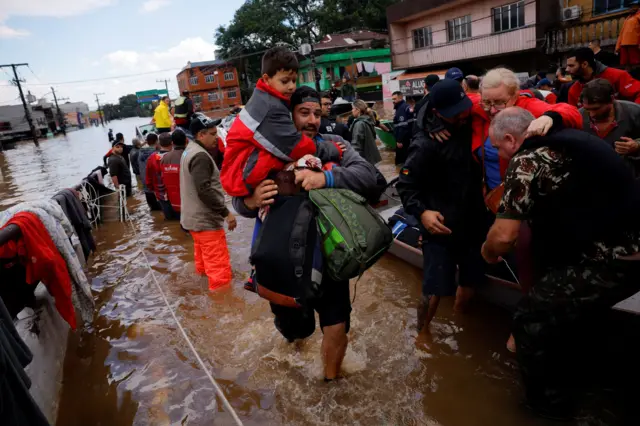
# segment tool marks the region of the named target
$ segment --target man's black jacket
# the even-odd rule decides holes
[[[423,131],[417,133],[411,143],[407,160],[402,169],[396,186],[398,190],[406,212],[419,220],[422,213],[426,210],[436,210],[444,216],[444,224],[453,232],[451,236],[443,238],[465,241],[481,239],[486,235],[486,211],[482,195],[481,167],[473,158],[471,150],[471,122],[458,126],[448,126],[447,130],[451,131],[451,138],[443,144],[432,139]]]

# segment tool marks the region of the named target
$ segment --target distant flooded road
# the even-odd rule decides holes
[[[422,272],[388,254],[361,278],[353,308],[349,347],[344,364],[346,379],[327,384],[323,383],[319,330],[301,346],[287,344],[274,327],[268,303],[241,288],[249,272],[248,259],[253,222],[240,217],[237,230],[228,234],[234,277],[230,290],[211,295],[205,278],[194,274],[191,237],[181,231],[178,223],[165,221],[160,212],[150,213],[139,190],[129,202],[130,213],[155,274],[196,347],[245,425],[368,425],[527,426],[555,424],[533,418],[522,407],[515,359],[504,349],[511,321],[508,313],[479,302],[465,316],[453,316],[450,301],[442,306],[433,324],[434,342],[416,346],[416,307],[420,294]],[[99,249],[87,267],[98,308],[92,328],[70,335],[57,425],[64,426],[195,425],[229,425],[233,423],[179,332],[153,282],[129,225],[117,222],[103,224],[94,233]],[[38,199],[75,184],[97,166],[108,149],[107,129],[91,128],[70,133],[66,139],[43,140],[38,148],[28,142],[18,144],[17,149],[0,154],[0,210],[25,200]],[[130,119],[108,123],[115,133],[122,132],[130,144],[135,125],[147,119]],[[383,153],[386,173],[394,170],[391,153]],[[596,419],[586,419],[579,424],[607,424]]]

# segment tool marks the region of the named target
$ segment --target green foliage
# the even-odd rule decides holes
[[[143,117],[148,117],[152,116],[152,112],[148,107],[140,106],[137,102],[137,98],[135,94],[129,94],[119,98],[119,102],[116,104],[106,104],[102,106],[105,118],[109,120],[138,116]]]
[[[229,25],[217,28],[214,35],[215,41],[220,50],[220,56],[234,61],[241,72],[248,74],[253,82],[259,76],[260,62],[260,55],[248,55],[265,50],[280,43],[290,44],[294,50],[304,43],[315,43],[327,34],[345,32],[351,29],[369,29],[375,31],[385,31],[387,27],[386,18],[386,7],[398,0],[247,0],[236,12]]]

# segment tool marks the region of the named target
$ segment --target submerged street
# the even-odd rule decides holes
[[[333,383],[322,383],[321,331],[302,344],[290,344],[276,331],[267,301],[242,289],[249,272],[248,260],[253,221],[238,217],[238,229],[228,234],[234,278],[231,289],[213,294],[207,290],[207,279],[194,274],[192,238],[180,229],[179,223],[165,221],[161,212],[150,212],[139,188],[127,207],[154,272],[193,343],[245,425],[363,425],[526,426],[556,424],[532,417],[522,406],[515,358],[504,347],[510,331],[510,314],[478,300],[466,315],[452,315],[452,301],[445,301],[433,324],[433,341],[416,343],[416,307],[420,297],[421,271],[388,254],[366,272],[358,284],[351,320],[350,342],[343,367],[346,377]],[[96,314],[91,328],[69,334],[57,424],[67,426],[208,424],[225,425],[233,423],[178,330],[156,288],[129,223],[111,222],[100,225],[93,233],[99,249],[90,260],[87,273],[96,302]],[[42,140],[38,148],[28,142],[18,143],[17,148],[0,154],[0,209],[50,195],[63,188],[73,186],[99,164],[109,147],[106,128],[93,127],[69,133],[67,138]],[[143,124],[149,119],[125,119],[107,124],[117,132],[122,132],[129,144],[136,124]],[[602,403],[595,404],[599,412],[582,418],[577,424],[589,425],[610,424]],[[384,151],[382,171],[389,177],[395,172],[392,154]]]

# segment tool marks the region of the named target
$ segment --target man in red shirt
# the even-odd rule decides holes
[[[595,79],[600,78],[609,81],[613,87],[615,91],[617,99],[631,101],[640,104],[640,81],[636,80],[626,71],[608,67],[597,61],[592,50],[586,47],[574,50],[568,57],[566,70],[571,74],[574,80],[578,80],[570,87],[568,95],[568,103],[575,106],[581,107],[580,96],[585,84]]]
[[[161,206],[166,219],[173,219],[174,213],[171,204],[168,200],[166,188],[162,179],[161,172],[161,161],[164,155],[172,150],[172,143],[171,134],[167,132],[159,134],[159,140],[160,150],[152,154],[149,158],[147,162],[145,174],[145,182],[148,190],[153,192]]]
[[[181,204],[180,191],[180,162],[186,146],[187,140],[186,134],[181,129],[177,128],[172,132],[171,137],[173,144],[173,150],[165,154],[160,161],[161,179],[164,184],[168,201],[172,211],[163,209],[166,217],[169,212],[171,217],[167,217],[167,219],[180,219],[180,208]]]

